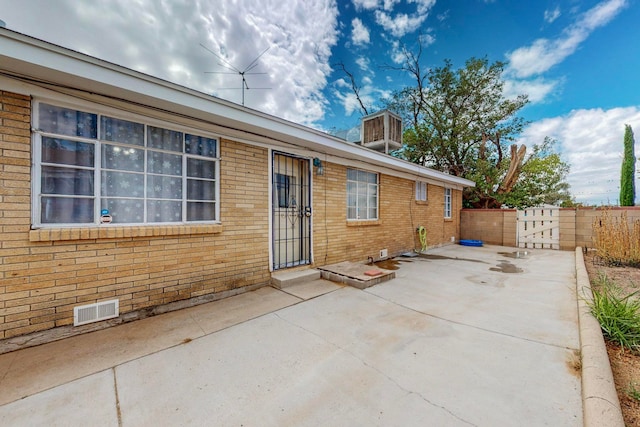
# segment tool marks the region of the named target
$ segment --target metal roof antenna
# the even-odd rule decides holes
[[[240,75],[242,79],[241,88],[219,88],[223,90],[228,89],[234,90],[241,89],[242,93],[242,105],[245,106],[245,89],[250,90],[246,78],[247,75],[264,75],[269,73],[261,72],[251,72],[258,64],[259,59],[269,50],[269,46],[261,53],[242,70],[239,69],[204,45],[200,42],[200,46],[215,56],[223,62],[217,64],[232,71],[228,72],[217,72],[205,71],[206,74],[236,74]],[[252,87],[253,90],[266,90],[272,88],[264,87]]]

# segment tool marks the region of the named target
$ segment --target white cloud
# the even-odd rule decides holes
[[[570,163],[571,171],[568,177],[572,193],[577,201],[597,205],[618,202],[620,174],[623,150],[624,124],[630,124],[634,130],[636,144],[635,149],[636,154],[640,153],[640,140],[637,136],[640,132],[640,105],[626,108],[575,110],[564,116],[541,120],[531,124],[526,128],[518,142],[531,146],[535,143],[541,143],[546,135],[555,139],[560,143],[558,148],[564,161]],[[640,175],[636,174],[637,186]]]
[[[360,11],[364,10],[369,11],[374,11],[375,20],[378,25],[382,26],[385,31],[398,38],[415,31],[424,23],[430,10],[435,4],[435,0],[404,0],[404,2],[408,5],[415,5],[415,11],[411,13],[394,13],[394,10],[398,4],[403,3],[403,0],[356,0],[352,0],[356,10]]]
[[[352,21],[352,28],[351,39],[354,45],[367,45],[370,41],[370,33],[368,29],[359,18],[354,18]]]
[[[370,71],[370,59],[366,57],[362,56],[356,59],[356,63],[362,71],[366,71],[366,72]]]
[[[380,3],[379,0],[352,0],[353,3],[357,11],[358,10],[370,10],[378,8]]]
[[[505,79],[504,84],[503,93],[505,97],[512,99],[522,94],[528,95],[529,101],[532,103],[538,103],[544,101],[559,85],[559,81],[548,81],[542,78],[537,78],[532,80],[521,80]]]
[[[397,14],[393,17],[387,13],[379,10],[375,12],[376,22],[383,27],[386,31],[391,33],[395,37],[401,37],[418,29],[426,19],[428,15],[414,15],[410,16],[403,13]]]
[[[596,29],[606,24],[620,12],[627,4],[627,0],[608,0],[600,3],[582,15],[577,22],[564,30],[561,36],[555,39],[537,39],[529,46],[519,48],[508,54],[510,72],[518,78],[525,78],[545,72],[555,65],[561,62],[567,57],[575,52],[582,42]]]
[[[544,13],[544,21],[548,23],[552,23],[557,19],[559,18],[561,14],[560,9],[557,5],[556,8],[552,10],[545,10]]]
[[[220,60],[198,45],[203,44],[240,70],[248,66],[260,53],[269,48],[252,71],[268,73],[247,76],[250,90],[245,93],[247,106],[303,124],[312,124],[323,118],[326,101],[321,92],[331,71],[329,60],[333,46],[337,43],[338,11],[335,0],[291,0],[273,3],[267,8],[261,0],[248,0],[237,2],[198,0],[188,2],[161,2],[150,0],[58,0],[53,8],[48,0],[30,0],[17,6],[6,0],[0,0],[3,17],[11,29],[137,70],[240,103],[241,90],[221,90],[221,88],[240,88],[240,76],[204,73],[229,70],[219,65]],[[259,86],[272,89],[258,91]]]
[[[400,64],[404,63],[406,59],[399,41],[397,40],[396,40],[392,42],[391,47],[391,57],[392,61],[396,64]]]

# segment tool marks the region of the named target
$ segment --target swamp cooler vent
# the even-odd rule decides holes
[[[92,304],[74,307],[74,326],[78,326],[103,320],[114,318],[119,316],[119,300],[115,300],[105,301]]]

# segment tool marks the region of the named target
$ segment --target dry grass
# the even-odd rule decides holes
[[[602,216],[595,219],[593,225],[593,230],[594,242],[598,258],[605,263],[611,265],[626,265],[640,267],[640,220],[635,220],[631,224],[627,217],[627,213],[624,210],[619,217],[614,217],[610,210],[604,210]]]

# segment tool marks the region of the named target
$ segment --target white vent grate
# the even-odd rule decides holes
[[[119,313],[119,300],[111,300],[87,305],[74,307],[74,326],[76,326],[108,319],[118,317]]]

